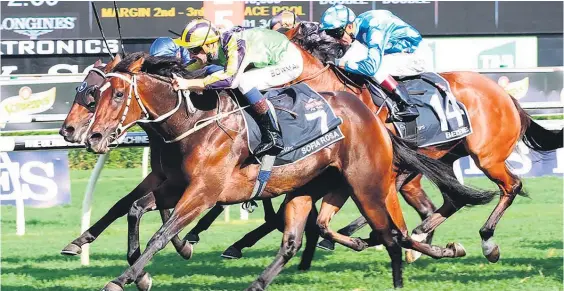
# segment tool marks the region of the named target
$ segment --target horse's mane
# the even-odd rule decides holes
[[[294,30],[291,36],[291,41],[310,53],[322,62],[326,63],[329,61],[333,61],[337,58],[341,58],[347,50],[348,46],[341,44],[334,38],[328,35],[323,31],[319,30],[319,23],[303,21]],[[351,73],[336,67],[331,67],[336,73],[338,78],[343,82],[351,84],[355,86],[362,86],[366,81],[366,77],[358,74]]]
[[[144,61],[142,66],[141,71],[147,73],[170,78],[175,74],[184,78],[197,78],[203,76],[205,69],[202,69],[190,72],[185,69],[186,65],[182,61],[182,60],[175,57],[159,56],[152,56],[142,51],[129,54],[119,63],[114,67],[113,72],[120,72],[129,73],[129,66],[136,61],[143,57]]]
[[[347,48],[346,46],[339,43],[332,37],[328,35],[323,31],[319,31],[319,23],[304,21],[297,26],[297,31],[291,40],[320,60],[324,63],[328,61],[334,61],[335,58],[339,58],[343,56]]]

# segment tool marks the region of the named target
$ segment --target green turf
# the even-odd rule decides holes
[[[502,259],[496,264],[491,264],[482,256],[478,231],[495,204],[462,210],[439,228],[434,243],[443,246],[453,239],[465,245],[468,254],[465,258],[436,260],[426,257],[404,268],[405,290],[562,290],[563,272],[563,240],[562,179],[552,177],[523,179],[531,198],[518,197],[499,224],[495,237],[501,247]],[[91,265],[83,268],[78,257],[64,257],[58,254],[62,248],[79,234],[82,194],[89,175],[89,171],[72,171],[73,202],[70,206],[42,209],[26,208],[27,232],[22,238],[15,235],[15,208],[2,206],[2,243],[1,290],[99,290],[110,280],[122,273],[127,265],[125,258],[126,246],[126,220],[122,218],[109,228],[91,247]],[[146,269],[154,278],[154,290],[244,290],[272,260],[278,249],[281,238],[280,232],[271,234],[251,249],[244,251],[244,258],[240,260],[223,260],[218,256],[230,244],[261,223],[262,211],[256,210],[247,222],[238,221],[238,206],[231,206],[231,223],[224,222],[223,217],[201,236],[202,240],[196,247],[193,259],[185,262],[170,245],[157,255]],[[310,272],[297,271],[298,258],[294,258],[268,290],[390,290],[392,285],[388,253],[371,248],[359,253],[338,246],[335,253],[318,250]],[[94,199],[93,219],[97,219],[116,201],[139,181],[140,169],[128,170],[104,170],[102,179],[98,183]],[[158,213],[148,213],[142,220],[142,247],[160,225]],[[354,206],[347,202],[345,209],[335,217],[332,227],[339,228],[358,216]],[[417,214],[401,200],[409,227],[414,227],[418,221]],[[468,180],[470,184],[492,189],[496,187],[485,179],[477,178]],[[437,205],[442,201],[432,187],[425,185]],[[359,234],[364,237],[368,231],[364,229]],[[125,290],[137,290],[131,284]]]

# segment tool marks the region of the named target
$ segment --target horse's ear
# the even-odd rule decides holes
[[[114,58],[114,59],[109,62],[104,69],[104,70],[107,74],[109,72],[122,60],[120,55],[118,53]]]
[[[141,69],[145,59],[146,58],[142,57],[140,58],[134,62],[128,67],[128,71],[135,74],[136,73],[138,73]]]
[[[102,63],[101,59],[99,59],[95,62],[94,67],[98,67],[102,65]]]

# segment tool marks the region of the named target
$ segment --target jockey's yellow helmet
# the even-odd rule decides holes
[[[182,33],[181,37],[174,40],[177,45],[187,48],[191,48],[200,47],[206,44],[214,43],[219,40],[219,35],[218,31],[210,21],[206,19],[195,19],[188,23]]]

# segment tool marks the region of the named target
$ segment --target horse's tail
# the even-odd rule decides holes
[[[549,151],[564,147],[563,146],[563,129],[555,133],[544,128],[533,120],[530,116],[520,105],[518,101],[512,95],[511,98],[519,114],[521,125],[521,137],[526,146],[537,151]]]
[[[419,172],[425,176],[440,189],[446,199],[450,200],[457,206],[464,206],[481,205],[489,203],[495,196],[498,192],[490,191],[486,191],[474,189],[463,185],[458,181],[452,169],[452,166],[426,156],[417,152],[417,146],[399,137],[394,135],[388,129],[388,132],[392,140],[394,155],[394,163],[400,171],[406,170],[412,172]]]

